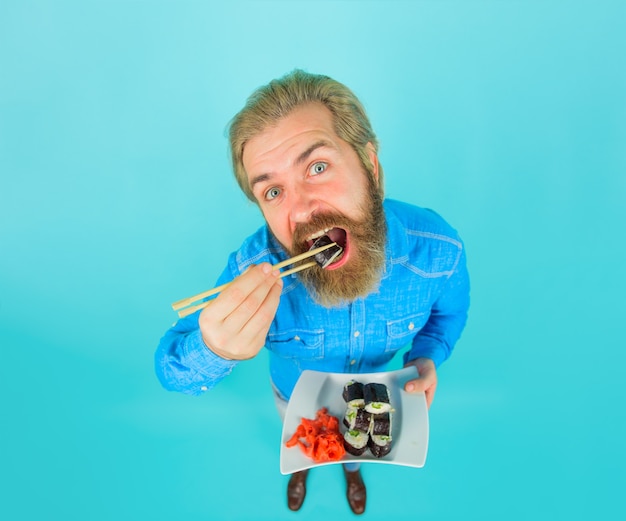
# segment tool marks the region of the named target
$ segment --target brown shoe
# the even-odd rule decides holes
[[[346,477],[347,487],[347,496],[348,502],[352,510],[356,514],[361,514],[364,512],[366,503],[366,488],[361,476],[360,470],[350,472],[344,469],[344,472]]]
[[[287,494],[288,506],[290,510],[295,511],[299,510],[301,507],[305,498],[306,492],[306,481],[308,470],[303,470],[292,474],[289,481],[287,489]]]

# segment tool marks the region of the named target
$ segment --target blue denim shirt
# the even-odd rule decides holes
[[[369,295],[339,307],[327,308],[316,304],[295,274],[285,278],[280,304],[267,336],[265,347],[269,350],[271,380],[280,394],[288,400],[301,372],[306,369],[321,371],[355,373],[384,371],[389,361],[405,347],[404,363],[419,357],[431,358],[437,367],[448,358],[466,323],[469,300],[469,282],[463,244],[455,231],[434,211],[387,199],[384,204],[388,231],[385,266],[378,289]],[[207,348],[201,339],[197,312],[178,321],[161,339],[155,358],[157,376],[165,388],[196,395],[208,390],[229,374],[238,362],[222,359]],[[241,248],[230,256],[228,265],[219,279],[218,285],[230,281],[251,265],[266,261],[274,264],[288,257],[265,225],[245,241]]]

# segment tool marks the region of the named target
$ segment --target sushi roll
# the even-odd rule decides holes
[[[369,437],[368,446],[373,456],[380,458],[388,454],[391,450],[392,444],[392,440],[391,436],[381,435],[373,435]]]
[[[371,422],[371,414],[360,407],[348,407],[345,414],[343,422],[346,427],[350,430],[357,430],[366,433],[370,430]]]
[[[369,438],[368,434],[362,432],[357,430],[349,430],[344,433],[344,447],[347,452],[355,456],[360,456],[364,453],[368,446],[368,442]]]
[[[343,424],[349,429],[351,429],[354,427],[354,423],[356,418],[356,416],[358,409],[357,407],[347,407],[343,420]]]
[[[346,403],[348,407],[363,407],[365,403],[364,400],[363,388],[363,384],[359,382],[355,381],[351,381],[344,385],[343,394],[343,398]]]
[[[321,268],[325,268],[331,264],[338,256],[342,254],[343,248],[336,244],[335,245],[314,255],[314,259]],[[315,241],[309,250],[328,245],[334,242],[327,235],[323,235]]]
[[[371,431],[370,431],[372,435],[378,435],[391,436],[391,413],[382,413],[384,414],[371,415]]]
[[[373,414],[379,414],[388,413],[391,409],[389,401],[389,393],[387,388],[384,384],[376,383],[370,383],[363,386],[363,391],[365,410]]]
[[[347,429],[344,435],[344,447],[347,452],[355,456],[362,456],[368,447],[373,457],[381,458],[390,453],[392,446],[392,416],[393,410],[390,403],[389,389],[383,384],[377,383],[363,384],[353,380],[344,385],[342,397],[346,403],[346,411],[343,419],[343,423]]]

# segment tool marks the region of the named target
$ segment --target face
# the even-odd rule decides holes
[[[323,104],[312,103],[297,108],[275,125],[267,128],[246,143],[243,153],[243,162],[252,191],[273,234],[291,255],[307,251],[317,236],[326,234],[345,249],[342,257],[325,269],[316,267],[300,272],[302,278],[324,304],[331,305],[363,295],[372,290],[377,282],[384,259],[385,226],[381,200],[377,188],[377,158],[373,147],[369,144],[368,152],[374,168],[372,177],[366,174],[357,154],[349,144],[338,137],[334,130],[332,114]],[[372,248],[379,251],[371,258]]]

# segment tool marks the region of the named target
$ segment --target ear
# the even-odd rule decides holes
[[[374,146],[371,142],[368,142],[366,146],[366,150],[371,163],[373,166],[373,177],[375,181],[377,186],[379,186],[379,164],[378,160],[377,153]]]

